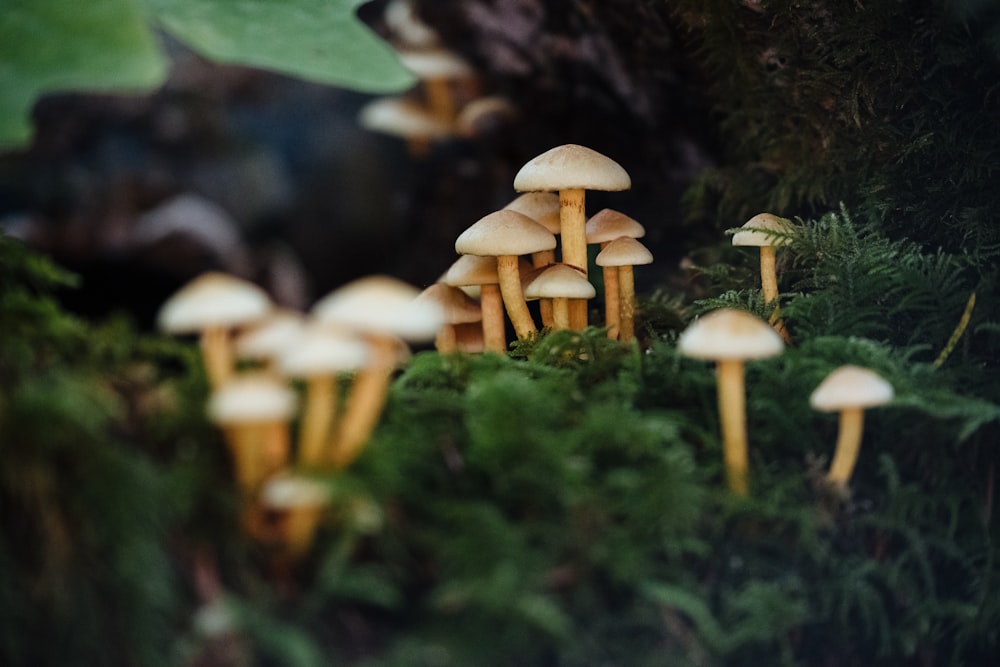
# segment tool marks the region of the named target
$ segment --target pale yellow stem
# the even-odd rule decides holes
[[[763,300],[768,304],[774,304],[773,309],[769,318],[769,322],[776,332],[789,344],[790,336],[781,318],[780,311],[777,301],[779,297],[776,270],[776,255],[774,246],[760,246],[760,268]]]
[[[356,459],[367,443],[378,422],[385,404],[396,357],[396,341],[391,338],[374,336],[370,339],[372,359],[369,366],[361,370],[356,374],[347,398],[345,411],[338,429],[336,439],[327,446],[328,457],[336,469],[344,468]]]
[[[236,480],[239,488],[249,494],[253,492],[263,481],[286,466],[290,447],[288,428],[288,424],[284,422],[263,422],[261,423],[230,425],[222,428],[231,454]]]
[[[323,450],[333,425],[337,402],[336,379],[335,375],[321,375],[308,378],[306,389],[306,404],[304,409],[298,444],[298,461],[301,466],[308,468],[321,465],[323,457]]]
[[[234,366],[234,358],[229,338],[229,331],[223,327],[210,327],[202,331],[200,338],[200,347],[204,366],[209,385],[213,389],[217,389],[232,377]]]
[[[484,342],[484,349],[504,354],[507,348],[503,299],[501,295],[499,286],[495,284],[481,285],[480,301]]]
[[[298,560],[309,551],[326,508],[325,505],[316,504],[290,508],[284,514],[282,527],[284,547],[287,554],[292,560]]]
[[[728,487],[732,493],[741,496],[748,496],[748,449],[746,428],[744,366],[743,361],[726,359],[717,361],[717,381],[718,405],[723,442],[724,456]]]
[[[457,349],[457,341],[455,327],[450,324],[444,324],[438,332],[435,338],[435,349],[440,353],[445,354],[454,353]]]
[[[586,237],[585,189],[567,189],[559,191],[560,209],[560,241],[562,252],[562,262],[581,270],[584,276],[588,276],[588,261]],[[588,323],[587,302],[583,299],[572,299],[570,307],[570,327],[575,330],[585,329]]]
[[[555,250],[545,250],[531,254],[533,268],[541,268],[555,263]],[[540,318],[543,327],[553,327],[552,301],[550,298],[540,298],[539,303]]]
[[[498,256],[498,272],[500,289],[507,313],[512,323],[518,338],[527,338],[537,331],[535,324],[525,301],[521,286],[517,255]]]
[[[570,328],[570,309],[569,311],[570,300],[562,297],[552,298],[552,309],[553,319],[552,328],[555,330],[564,330]]]
[[[634,270],[632,266],[619,266],[618,271],[618,279],[620,298],[620,328],[619,341],[630,342],[635,339],[635,325],[634,327],[636,302],[634,279]]]
[[[439,120],[448,125],[452,125],[456,119],[455,103],[450,81],[446,78],[434,78],[423,81],[428,106],[432,114]]]
[[[611,339],[618,339],[620,333],[619,329],[620,319],[620,296],[618,268],[613,266],[604,266],[603,275],[605,306],[605,325],[608,330],[607,336]],[[601,246],[602,251],[611,242],[603,242]]]
[[[862,436],[864,421],[864,409],[859,407],[844,408],[840,413],[839,434],[827,479],[838,487],[845,488],[849,481],[858,458]]]

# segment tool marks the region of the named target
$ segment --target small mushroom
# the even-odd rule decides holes
[[[569,299],[587,300],[596,296],[596,290],[579,269],[565,264],[554,264],[541,271],[539,275],[532,280],[525,289],[525,296],[531,298],[548,298],[552,300],[553,316],[553,329],[558,330],[570,328]]]
[[[284,309],[276,309],[259,321],[242,331],[234,340],[235,355],[238,359],[256,362],[266,370],[272,370],[278,357],[301,332],[303,327],[303,316],[300,312]]]
[[[837,490],[845,491],[858,458],[864,425],[864,409],[889,403],[895,397],[892,385],[883,378],[869,369],[853,365],[845,365],[831,372],[811,394],[810,405],[818,411],[840,413],[838,438],[827,479]]]
[[[454,83],[471,82],[475,77],[475,72],[469,63],[454,53],[439,46],[415,50],[405,49],[398,54],[401,64],[419,78],[425,93],[428,106],[433,116],[450,127],[454,127],[457,114],[456,110],[458,106],[452,88]]]
[[[498,96],[488,96],[472,100],[459,111],[455,122],[457,134],[468,139],[478,139],[497,134],[499,130],[508,125],[517,117],[517,111],[511,101],[504,97]]]
[[[496,257],[481,257],[474,255],[461,255],[438,281],[456,287],[478,287],[482,320],[483,342],[487,350],[503,353],[507,347],[503,299],[500,291]]]
[[[625,214],[606,207],[587,220],[585,228],[587,244],[597,244],[602,251],[612,241],[621,237],[640,238],[645,236],[645,228],[637,221]],[[602,274],[605,296],[605,324],[608,328],[608,338],[617,338],[619,334],[620,306],[618,279],[619,272],[617,267],[605,266]]]
[[[634,318],[636,303],[634,276],[634,266],[652,263],[653,257],[649,250],[640,242],[626,235],[609,243],[595,258],[596,265],[606,268],[615,268],[617,276],[613,282],[617,284],[619,311],[617,319],[618,326],[617,339],[626,342],[634,340]],[[614,327],[616,323],[612,322],[610,326]]]
[[[776,270],[776,248],[786,245],[790,242],[789,235],[792,230],[792,224],[790,220],[767,213],[761,213],[751,218],[733,235],[732,242],[733,246],[744,246],[759,247],[760,259],[760,271],[762,287],[762,295],[766,304],[775,304],[769,321],[778,333],[788,342],[789,336],[780,316],[780,311],[777,305],[779,294]]]
[[[576,144],[565,144],[551,149],[537,156],[521,167],[515,176],[513,186],[517,192],[541,191],[558,192],[560,200],[561,238],[562,263],[577,267],[587,274],[588,264],[586,233],[585,190],[619,191],[631,189],[631,180],[628,174],[617,162],[592,149]],[[584,329],[587,324],[586,301],[581,301],[572,307],[571,316],[572,329]]]
[[[744,361],[769,357],[782,353],[784,347],[782,339],[768,324],[748,312],[732,309],[719,309],[700,317],[681,334],[678,343],[678,351],[686,357],[716,361],[718,403],[728,484],[729,489],[735,494],[745,497],[748,493],[748,453],[745,404]]]
[[[185,334],[199,332],[203,361],[210,386],[219,389],[231,376],[234,369],[234,355],[230,338],[232,329],[261,319],[273,309],[272,301],[265,291],[253,283],[228,274],[217,272],[208,272],[189,282],[165,302],[158,313],[157,322],[161,330],[173,334]]]
[[[249,493],[256,489],[266,478],[285,467],[290,449],[289,426],[296,409],[295,393],[282,382],[268,375],[253,373],[239,376],[229,381],[211,394],[207,408],[209,419],[222,428],[229,446],[239,487]]]
[[[411,156],[422,157],[428,153],[431,143],[445,139],[453,135],[454,131],[450,125],[443,122],[414,101],[403,97],[385,97],[374,99],[361,108],[358,115],[358,122],[365,129],[401,138],[406,141],[408,151]]]
[[[496,257],[500,289],[507,312],[518,338],[527,338],[537,330],[522,293],[519,269],[519,256],[556,247],[556,237],[544,227],[529,217],[516,211],[501,209],[485,216],[461,233],[455,244],[455,250],[460,254]]]
[[[456,326],[461,324],[478,323],[482,321],[482,310],[478,302],[457,287],[438,282],[431,285],[424,289],[417,298],[421,300],[428,300],[438,306],[442,310],[444,323],[435,338],[435,346],[438,352],[445,354],[454,352],[458,350]]]
[[[293,562],[301,559],[310,549],[323,516],[330,503],[330,488],[320,482],[304,477],[289,475],[280,475],[267,481],[260,492],[259,501],[263,509],[278,515],[278,529],[280,542],[284,556]]]

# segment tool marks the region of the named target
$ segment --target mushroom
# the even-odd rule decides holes
[[[682,333],[677,344],[680,354],[691,358],[716,361],[718,404],[723,441],[724,457],[729,489],[738,496],[748,495],[748,462],[745,402],[744,361],[769,357],[782,353],[784,347],[782,339],[769,325],[753,315],[744,311],[726,308],[713,311],[699,318]]]
[[[543,226],[556,236],[560,234],[560,209],[559,196],[553,192],[538,191],[540,192],[529,192],[522,194],[506,205],[505,209],[517,211],[526,215]],[[538,268],[547,266],[556,263],[555,249],[547,249],[530,254],[533,267]],[[540,300],[540,314],[543,326],[552,326],[552,307],[550,299],[544,298]]]
[[[455,327],[460,324],[479,323],[482,319],[482,310],[477,301],[457,287],[438,282],[427,287],[417,298],[421,300],[427,300],[437,305],[443,313],[444,323],[435,338],[435,347],[439,353],[449,353],[457,351],[457,335]]]
[[[277,514],[279,518],[279,532],[283,555],[295,562],[307,553],[312,544],[323,515],[330,503],[330,488],[321,482],[304,477],[289,475],[281,475],[268,480],[260,491],[259,502],[264,509]]]
[[[495,134],[505,126],[510,124],[517,116],[517,110],[509,99],[499,96],[488,96],[472,100],[459,111],[455,121],[455,125],[458,135],[468,139],[477,139]]]
[[[334,425],[338,402],[337,389],[337,377],[340,373],[357,371],[368,363],[370,354],[368,345],[357,337],[333,328],[323,327],[313,323],[301,332],[299,336],[288,345],[279,359],[279,368],[286,377],[304,378],[306,385],[306,400],[302,415],[297,446],[298,465],[308,468],[322,465],[324,458],[324,448],[329,439]]]
[[[436,305],[418,301],[419,289],[389,276],[376,275],[357,279],[335,290],[317,302],[312,309],[313,318],[323,325],[349,329],[361,335],[371,347],[370,363],[356,374],[347,398],[346,409],[339,428],[326,449],[330,452],[331,463],[338,468],[345,467],[358,456],[374,430],[386,401],[390,379],[399,357],[400,339],[416,342],[432,340],[443,323],[442,313]]]
[[[409,154],[416,157],[422,157],[428,153],[431,142],[441,140],[453,135],[453,130],[449,124],[443,122],[414,101],[403,97],[385,97],[375,99],[363,106],[358,115],[358,122],[365,129],[398,137],[406,141]]]
[[[635,340],[634,319],[636,301],[633,266],[651,264],[654,258],[649,250],[640,242],[632,238],[625,236],[608,243],[595,259],[596,264],[606,269],[613,268],[617,277],[612,281],[617,285],[619,310],[617,321],[617,335],[612,336],[609,328],[609,336],[627,342]],[[615,328],[615,320],[609,325]],[[606,294],[610,289],[605,285]]]
[[[286,309],[276,309],[255,324],[241,332],[234,340],[234,351],[238,359],[255,361],[262,365],[265,370],[272,370],[276,359],[302,331],[303,323],[302,313]]]
[[[827,479],[837,490],[845,491],[858,457],[863,431],[865,408],[886,404],[894,398],[893,386],[883,378],[869,369],[853,365],[844,365],[831,372],[811,394],[810,403],[815,410],[826,412],[840,411],[839,434]]]
[[[239,487],[247,492],[253,491],[265,479],[286,465],[289,449],[289,425],[296,409],[295,393],[282,382],[268,375],[253,373],[242,375],[229,381],[210,395],[207,408],[209,419],[222,428],[229,446]]]
[[[587,275],[588,267],[585,227],[586,223],[585,190],[621,191],[631,188],[631,180],[627,172],[615,161],[594,150],[575,144],[565,144],[551,149],[537,156],[521,167],[513,181],[514,189],[519,192],[538,191],[559,192],[560,204],[562,262],[580,269]],[[586,302],[581,301],[571,309],[571,324],[574,329],[586,328],[587,322]]]
[[[570,329],[569,308],[569,299],[587,300],[596,296],[596,290],[579,269],[565,264],[553,264],[539,273],[525,289],[525,296],[531,298],[548,298],[552,300],[553,322],[553,328],[557,330]]]
[[[454,127],[457,106],[452,89],[453,83],[474,80],[474,70],[467,62],[456,54],[439,46],[415,50],[405,50],[398,53],[401,64],[420,79],[426,96],[428,106],[433,116],[450,127]]]
[[[778,333],[788,342],[789,336],[780,317],[780,312],[777,302],[779,295],[776,272],[776,248],[790,243],[789,235],[792,230],[792,224],[790,220],[767,213],[761,213],[751,218],[733,235],[732,242],[733,246],[744,246],[759,247],[760,259],[760,270],[763,300],[768,304],[775,304],[769,321]]]
[[[503,353],[507,347],[503,300],[500,291],[496,257],[481,257],[474,255],[461,255],[438,281],[456,287],[479,287],[483,337],[483,342],[487,350]]]
[[[409,0],[390,0],[383,11],[383,18],[394,42],[405,47],[414,48],[430,48],[439,45],[439,38],[437,32],[421,20],[416,14]]]
[[[519,269],[519,256],[556,247],[556,237],[544,227],[529,217],[517,211],[502,209],[485,216],[461,233],[455,244],[456,253],[496,257],[500,290],[508,314],[518,338],[527,338],[537,330],[526,304],[521,287]]]
[[[259,320],[271,311],[273,304],[266,292],[255,284],[232,275],[218,272],[208,272],[189,282],[165,302],[158,313],[157,322],[161,330],[173,334],[183,334],[200,332],[200,343],[203,361],[210,386],[215,389],[221,387],[232,375],[234,367],[233,353],[230,332],[233,328]]]
[[[585,228],[587,244],[597,244],[602,251],[612,241],[621,237],[640,238],[645,236],[645,228],[638,222],[626,214],[606,207],[587,220]],[[619,272],[617,267],[604,266],[602,276],[605,295],[605,324],[608,329],[608,337],[614,339],[619,337],[620,305],[618,278]]]

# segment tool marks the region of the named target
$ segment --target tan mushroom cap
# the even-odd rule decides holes
[[[631,266],[651,264],[654,260],[651,252],[640,242],[631,237],[623,236],[612,241],[595,257],[595,263],[599,266]]]
[[[515,190],[520,192],[533,191],[555,191],[567,189],[577,189],[611,191],[619,191],[631,188],[631,180],[627,172],[614,160],[596,151],[577,144],[565,144],[551,149],[537,156],[521,167],[515,176],[513,185]]]
[[[314,324],[301,331],[294,343],[288,346],[278,358],[279,368],[284,375],[291,377],[304,378],[329,375],[356,370],[365,366],[370,360],[370,348],[362,340],[347,333]]]
[[[526,286],[524,292],[527,298],[555,298],[588,299],[596,296],[596,289],[579,270],[571,266],[563,264],[554,264],[540,271],[536,277]]]
[[[507,204],[504,208],[522,213],[533,219],[554,234],[558,234],[561,228],[560,215],[560,205],[558,193],[546,191],[535,191],[522,194]]]
[[[685,356],[702,360],[757,359],[778,355],[783,351],[784,345],[780,336],[763,320],[745,311],[733,309],[723,308],[711,312],[699,318],[682,333],[678,341],[678,350]]]
[[[272,301],[265,291],[253,283],[229,274],[218,272],[208,272],[189,282],[165,302],[158,313],[157,323],[161,330],[174,334],[192,333],[212,327],[233,327],[247,324],[262,318],[273,308]]]
[[[491,256],[461,255],[446,271],[439,279],[438,282],[457,287],[475,286],[493,284],[497,284],[499,280],[496,258]]]
[[[810,397],[810,404],[816,411],[833,412],[849,408],[865,408],[878,406],[890,402],[894,396],[894,390],[890,383],[870,369],[852,365],[845,365],[831,372],[814,391]]]
[[[482,310],[478,302],[456,286],[448,285],[442,282],[438,282],[429,286],[421,292],[417,299],[422,301],[427,300],[437,305],[442,311],[445,324],[461,324],[482,321]]]
[[[592,216],[587,222],[585,227],[587,244],[597,244],[610,242],[621,237],[640,238],[645,236],[646,231],[643,225],[628,215],[613,209],[605,208]]]
[[[243,424],[256,424],[290,420],[294,415],[297,407],[295,394],[286,384],[274,378],[260,374],[248,374],[231,380],[209,397],[207,409],[210,420],[218,424],[228,425]]]
[[[755,247],[768,246],[780,246],[787,245],[790,241],[788,235],[793,229],[791,221],[768,213],[762,213],[753,217],[748,221],[733,235],[732,242],[733,246],[751,246]]]
[[[511,101],[504,97],[498,96],[488,96],[475,99],[464,105],[458,114],[455,122],[458,132],[464,136],[471,137],[477,137],[488,133],[511,122],[517,115],[517,110]]]
[[[236,355],[244,359],[271,359],[276,357],[294,340],[300,335],[304,325],[302,313],[285,309],[277,309],[236,337],[234,344]]]
[[[326,325],[345,328],[366,334],[395,336],[406,340],[420,341],[433,339],[443,323],[443,315],[439,307],[430,303],[417,301],[420,290],[398,279],[383,275],[374,275],[357,279],[335,290],[321,299],[313,306],[312,315],[317,322]]]
[[[440,47],[432,47],[424,49],[402,51],[398,55],[401,64],[421,79],[444,78],[457,78],[468,77],[474,75],[474,70],[468,62],[455,53]]]
[[[555,248],[557,244],[556,237],[543,226],[528,216],[513,210],[501,209],[485,216],[461,233],[454,244],[457,253],[484,256],[518,256]]]
[[[363,106],[358,115],[358,122],[365,129],[407,139],[440,139],[454,134],[453,128],[440,120],[415,101],[400,97],[383,97],[375,99]]]

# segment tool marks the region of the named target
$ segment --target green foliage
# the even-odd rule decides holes
[[[38,97],[49,93],[68,91],[133,92],[153,90],[165,80],[169,61],[155,33],[160,28],[206,57],[215,60],[264,68],[327,84],[373,92],[400,91],[413,83],[413,76],[401,67],[388,47],[359,21],[354,13],[361,0],[90,0],[83,4],[69,0],[9,0],[0,19],[0,149],[21,147],[31,140],[30,111]]]

